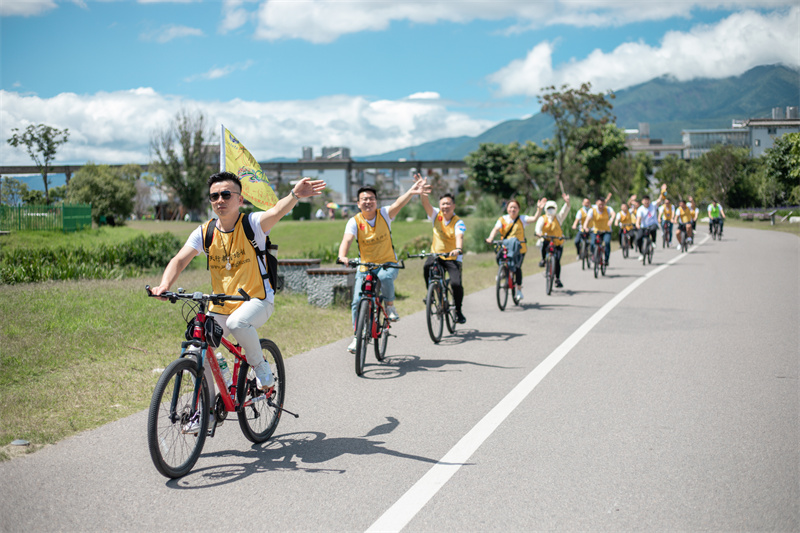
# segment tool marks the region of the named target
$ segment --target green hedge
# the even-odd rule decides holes
[[[92,248],[78,247],[38,248],[16,249],[0,253],[0,284],[11,284],[52,280],[97,279],[121,278],[139,275],[143,269],[154,268],[164,268],[169,261],[182,245],[182,240],[170,233],[160,233],[147,236],[139,236],[126,242],[115,245],[102,245]]]

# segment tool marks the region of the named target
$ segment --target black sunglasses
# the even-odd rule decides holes
[[[215,192],[209,194],[209,198],[212,203],[218,200],[221,195],[223,200],[229,200],[232,194],[239,194],[239,193],[226,190],[219,193]]]

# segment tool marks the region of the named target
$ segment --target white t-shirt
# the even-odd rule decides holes
[[[642,205],[638,208],[636,214],[638,220],[641,216],[641,227],[646,228],[654,225],[657,226],[658,224],[658,210],[656,204],[651,202],[648,208]]]
[[[533,216],[523,215],[519,215],[519,220],[522,224],[524,228],[536,220]],[[507,225],[512,223],[513,221],[510,215],[506,214],[502,217]],[[499,219],[495,224],[494,228],[498,230],[502,230],[502,226]]]

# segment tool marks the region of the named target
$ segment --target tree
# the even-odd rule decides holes
[[[544,148],[528,140],[523,146],[513,142],[509,147],[512,163],[505,180],[517,196],[523,196],[526,207],[535,205],[542,192],[550,192],[554,198],[556,193],[553,170],[553,152]]]
[[[49,193],[48,174],[51,169],[50,164],[55,157],[59,146],[67,142],[69,135],[69,129],[60,130],[44,124],[35,125],[29,125],[21,135],[18,128],[12,128],[13,136],[6,141],[14,147],[24,146],[28,154],[34,162],[43,178],[45,190],[44,194],[45,202],[49,204]]]
[[[174,189],[184,208],[190,211],[199,212],[205,203],[207,192],[207,179],[213,171],[209,161],[210,148],[205,143],[205,139],[210,139],[212,135],[207,127],[205,115],[201,112],[191,113],[182,109],[175,116],[170,124],[164,129],[153,134],[150,145],[154,160],[150,168],[151,172],[161,177],[164,184]]]
[[[699,200],[713,198],[732,207],[751,205],[755,199],[756,193],[747,181],[750,177],[749,172],[749,149],[728,145],[717,145],[691,162],[691,172],[701,191],[694,191]]]
[[[602,145],[602,130],[606,124],[615,122],[615,118],[611,112],[613,107],[609,100],[616,97],[610,90],[607,94],[591,92],[591,82],[582,84],[577,90],[565,84],[558,91],[555,86],[543,87],[544,94],[539,97],[542,112],[551,115],[555,122],[555,131],[552,143],[555,154],[557,184],[563,191],[565,178],[571,177],[565,173],[567,156],[571,149],[578,155],[590,144],[597,146]],[[579,184],[573,181],[570,188],[583,191]]]
[[[667,184],[667,195],[673,202],[678,203],[681,199],[687,200],[689,196],[694,195],[696,186],[690,173],[690,167],[689,163],[673,154],[670,154],[662,160],[661,164],[655,175],[656,184]]]
[[[467,155],[465,161],[467,165],[466,172],[468,176],[481,191],[504,198],[509,198],[515,193],[515,189],[506,181],[506,177],[511,173],[515,163],[515,159],[510,146],[497,143],[481,143],[477,150]]]
[[[608,123],[597,129],[602,133],[599,137],[595,135],[587,135],[585,147],[579,152],[580,160],[585,166],[587,170],[587,187],[595,198],[605,196],[610,186],[606,181],[608,167],[613,160],[628,150],[625,144],[625,132],[614,124]]]
[[[0,204],[12,206],[18,205],[22,202],[23,190],[27,189],[27,186],[18,179],[7,176],[0,178]]]
[[[92,203],[92,218],[95,223],[99,223],[103,217],[113,226],[116,219],[123,220],[129,217],[133,210],[134,204],[135,186],[129,176],[125,176],[120,169],[114,169],[106,165],[96,165],[87,162],[72,178],[67,197],[67,201],[75,203]]]
[[[763,165],[759,178],[759,194],[765,207],[788,203],[794,205],[800,202],[800,133],[788,133],[775,140],[773,147],[766,150],[762,157]]]

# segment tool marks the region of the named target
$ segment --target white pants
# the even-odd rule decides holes
[[[264,362],[257,328],[264,325],[274,311],[274,303],[270,302],[265,299],[252,299],[245,302],[230,315],[223,315],[215,313],[209,313],[223,328],[224,336],[231,334],[243,349],[247,361],[250,366],[254,367]],[[216,392],[214,379],[209,365],[205,365],[205,376],[213,399]],[[226,359],[232,373],[234,361]],[[228,353],[229,358],[233,357]]]

